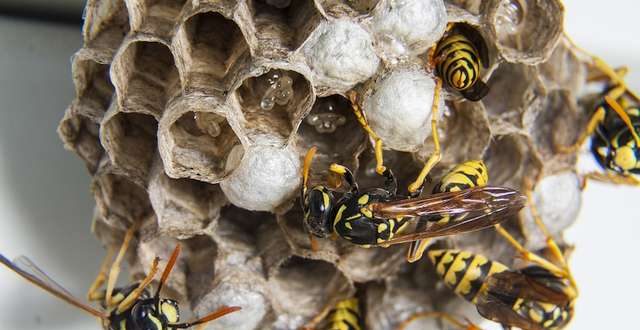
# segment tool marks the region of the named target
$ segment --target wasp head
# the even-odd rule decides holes
[[[132,322],[136,325],[135,329],[144,330],[164,330],[169,329],[169,325],[179,322],[179,309],[178,304],[176,301],[169,299],[161,299],[159,303],[156,299],[147,299],[141,301],[134,305],[131,311]]]
[[[326,237],[330,235],[332,231],[332,220],[330,215],[334,204],[334,198],[330,191],[325,186],[316,186],[306,192],[302,197],[302,206],[304,214],[304,223],[308,231],[316,237]]]

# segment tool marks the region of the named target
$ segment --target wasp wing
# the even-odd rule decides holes
[[[497,296],[488,294],[480,298],[476,305],[478,313],[485,318],[501,324],[502,326],[515,327],[526,330],[546,330],[541,326],[531,322],[531,321],[519,315],[507,304]]]
[[[1,254],[0,255],[0,262],[19,275],[33,284],[43,289],[53,295],[65,301],[70,304],[79,308],[99,318],[104,319],[108,317],[104,312],[96,309],[82,302],[68,291],[54,281],[48,276],[28,258],[24,256],[19,257],[13,262],[12,262]]]
[[[444,223],[433,223],[417,232],[400,235],[383,243],[391,245],[410,242],[422,239],[475,231],[491,227],[503,221],[516,214],[526,204],[526,197],[517,191],[508,188],[494,187],[478,187],[460,191],[435,194],[423,199],[408,199],[383,203],[371,203],[371,210],[375,216],[388,218],[405,217],[436,216],[448,216],[450,220]]]
[[[506,271],[492,275],[487,281],[487,285],[488,291],[499,295],[515,297],[559,305],[565,305],[573,298],[561,289],[567,286],[561,278],[555,276],[548,271],[538,266],[532,266],[521,270],[515,271]]]

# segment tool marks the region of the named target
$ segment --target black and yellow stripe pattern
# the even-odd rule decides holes
[[[568,309],[554,304],[541,302],[519,298],[515,302],[512,307],[515,312],[522,317],[529,320],[545,329],[555,330],[563,328],[570,319],[571,315]]]
[[[498,262],[490,260],[483,256],[466,251],[444,249],[440,250],[430,250],[428,254],[430,260],[435,267],[437,272],[443,279],[446,286],[450,288],[457,294],[469,301],[475,304],[480,296],[486,293],[486,281],[489,276],[508,270],[506,266]]]
[[[468,99],[476,101],[485,96],[488,92],[487,86],[479,79],[481,67],[488,65],[487,60],[486,47],[481,36],[472,28],[462,24],[455,24],[438,44],[435,51],[434,56],[436,60],[436,69],[439,76],[449,86],[462,94]]]
[[[364,330],[358,298],[350,298],[339,301],[334,308],[330,312],[327,318],[328,325],[325,329],[332,330]]]

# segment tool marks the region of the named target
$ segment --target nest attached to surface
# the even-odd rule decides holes
[[[542,179],[535,197],[553,233],[561,237],[562,230],[574,221],[581,199],[575,168],[576,156],[554,154],[551,141],[572,141],[583,118],[576,101],[586,78],[586,62],[562,35],[563,8],[559,0],[459,1],[379,0],[295,0],[291,1],[253,0],[89,0],[87,5],[83,48],[73,57],[73,76],[77,95],[60,123],[59,132],[64,144],[83,160],[93,178],[92,190],[97,204],[93,231],[104,244],[117,245],[123,230],[135,222],[144,222],[139,237],[129,254],[134,275],[144,273],[154,256],[166,257],[178,240],[187,247],[168,284],[168,293],[180,299],[184,309],[202,314],[223,304],[242,306],[244,310],[207,325],[212,329],[295,329],[317,314],[324,305],[353,294],[356,282],[366,288],[367,321],[370,329],[390,329],[411,312],[426,310],[449,311],[477,319],[473,306],[445,289],[426,260],[410,265],[404,262],[405,247],[363,249],[342,241],[321,240],[319,252],[311,252],[298,203],[300,159],[312,144],[320,148],[312,169],[312,182],[322,182],[328,163],[339,162],[352,168],[362,186],[379,185],[370,144],[351,113],[344,93],[355,87],[364,98],[374,93],[381,80],[399,70],[422,70],[426,49],[443,35],[445,22],[465,22],[480,31],[489,48],[490,67],[482,73],[492,91],[480,102],[467,102],[455,93],[443,93],[447,109],[440,121],[444,159],[433,172],[433,181],[459,161],[483,158],[490,170],[490,184],[521,189],[523,178]],[[491,230],[454,237],[441,244],[466,248],[511,265],[514,252]],[[428,137],[415,151],[385,150],[385,160],[405,188],[433,148]],[[291,99],[268,110],[260,109],[266,81],[274,72],[291,77]],[[395,24],[421,17],[410,11],[433,6],[432,32],[405,30]],[[331,67],[332,38],[342,38],[358,54]],[[309,118],[326,115],[328,103],[342,123],[324,132]],[[529,237],[531,247],[540,247],[540,237],[527,225],[516,229],[518,222],[511,222],[511,229]],[[545,208],[546,202],[564,193],[573,197]]]

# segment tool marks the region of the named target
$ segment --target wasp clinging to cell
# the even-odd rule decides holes
[[[513,269],[499,262],[482,255],[471,252],[452,249],[430,249],[428,255],[436,271],[443,279],[444,283],[456,293],[476,306],[479,313],[485,318],[499,323],[506,327],[515,327],[527,330],[547,330],[564,329],[573,316],[575,302],[578,296],[577,286],[566,261],[564,254],[546,228],[536,209],[529,189],[526,193],[534,220],[546,238],[547,245],[544,256],[529,251],[506,230],[500,224],[496,225],[496,231],[508,241],[517,251],[520,258],[527,263],[524,267]]]
[[[435,67],[437,75],[445,82],[447,86],[458,92],[467,99],[473,101],[478,101],[488,94],[490,88],[480,79],[481,73],[481,68],[488,68],[489,62],[488,49],[483,37],[475,28],[463,23],[450,23],[444,37],[439,41],[434,50],[429,53],[429,66]]]
[[[636,176],[640,174],[640,98],[633,91],[629,89],[624,81],[624,77],[628,71],[626,67],[614,69],[598,57],[592,56],[592,62],[598,73],[588,79],[592,82],[604,81],[605,85],[597,100],[587,125],[574,144],[567,146],[556,143],[556,151],[563,153],[575,153],[580,149],[587,138],[591,138],[591,151],[597,162],[605,171],[604,173],[598,172],[587,173],[583,178],[619,184],[640,185],[640,181]]]
[[[127,248],[134,236],[136,227],[132,227],[126,232],[123,242],[113,263],[109,266],[109,261],[113,258],[114,251],[110,249],[101,267],[99,274],[89,289],[88,298],[92,301],[100,301],[101,308],[95,308],[83,302],[54,281],[28,258],[23,256],[11,261],[0,254],[0,262],[7,267],[31,283],[72,305],[100,319],[102,325],[105,329],[114,330],[164,330],[185,329],[211,321],[233,312],[240,310],[240,307],[223,307],[201,318],[187,322],[180,322],[179,306],[177,301],[160,297],[161,290],[178,258],[180,251],[180,245],[176,246],[164,269],[155,294],[151,295],[148,289],[158,270],[159,258],[155,258],[148,274],[142,281],[122,288],[116,288],[115,284],[120,271],[120,265],[126,253]],[[106,289],[100,289],[106,280]]]

